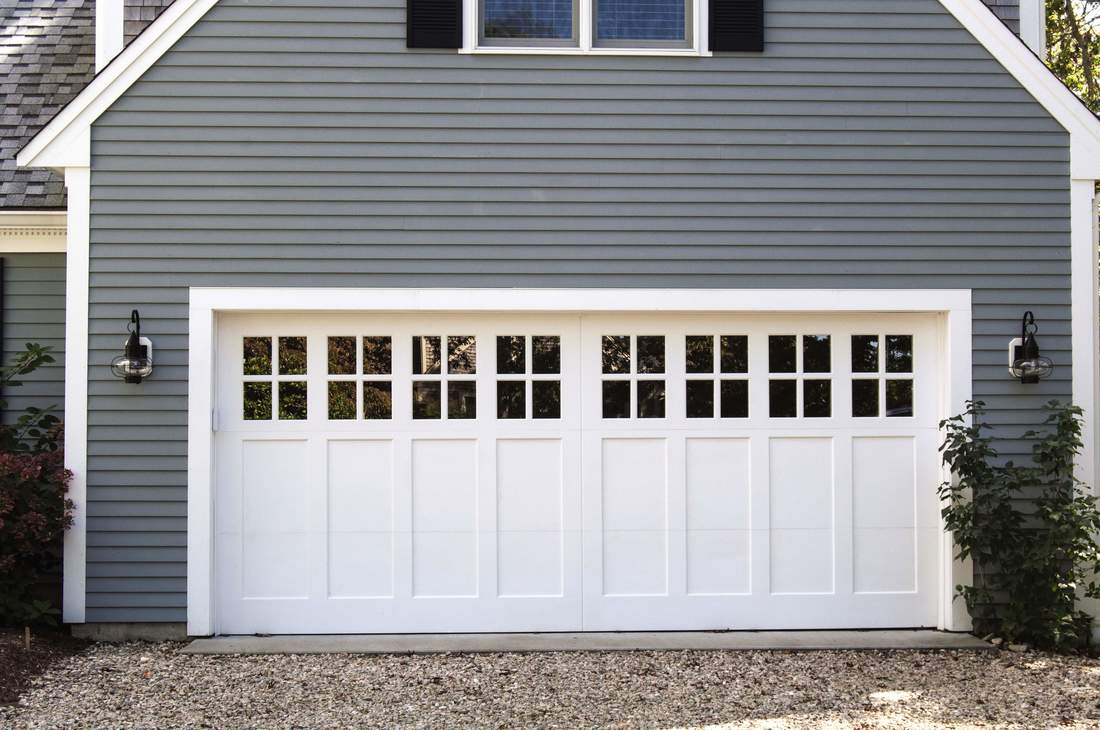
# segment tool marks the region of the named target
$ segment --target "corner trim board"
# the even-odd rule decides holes
[[[86,594],[87,457],[89,308],[90,171],[88,167],[68,167],[63,171],[67,193],[68,217],[66,265],[65,386],[64,416],[65,420],[65,466],[72,474],[68,495],[74,505],[72,526],[65,532],[63,550],[63,587],[62,618],[65,623],[81,623],[85,622]]]
[[[394,311],[417,312],[459,311],[466,312],[547,312],[570,313],[595,312],[917,312],[940,313],[943,319],[944,390],[940,399],[946,414],[958,412],[971,395],[971,290],[841,290],[491,289],[217,288],[194,287],[189,289],[187,624],[188,635],[205,637],[215,632],[214,598],[213,429],[216,325],[219,313],[289,311],[312,312]],[[941,547],[941,577],[938,628],[953,631],[969,629],[965,610],[953,605],[954,585],[963,577],[966,566],[954,561],[950,538],[946,535]]]
[[[1098,494],[1097,476],[1100,472],[1100,455],[1097,444],[1098,433],[1096,418],[1099,413],[1098,388],[1100,384],[1100,302],[1096,293],[1100,290],[1098,279],[1097,225],[1095,180],[1072,180],[1070,190],[1071,241],[1071,313],[1072,391],[1074,403],[1083,409],[1082,441],[1083,447],[1077,461],[1077,476]]]

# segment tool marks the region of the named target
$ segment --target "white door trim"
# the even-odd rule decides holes
[[[910,312],[941,313],[944,319],[944,348],[949,364],[943,374],[942,416],[960,412],[971,395],[971,290],[754,290],[550,289],[387,289],[201,288],[190,288],[189,323],[188,518],[188,634],[199,636],[213,633],[213,491],[214,335],[218,312],[325,311],[582,312]],[[939,629],[960,630],[968,628],[965,612],[953,607],[952,599],[959,568],[952,559],[949,539],[943,542]]]

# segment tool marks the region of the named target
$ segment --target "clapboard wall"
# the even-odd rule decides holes
[[[767,0],[765,52],[712,58],[482,55],[407,50],[401,0],[222,0],[94,124],[92,138],[87,619],[91,621],[177,621],[185,619],[187,308],[189,286],[965,288],[974,290],[974,395],[988,402],[1009,452],[1026,450],[1017,437],[1036,424],[1040,403],[1070,396],[1069,155],[1067,134],[936,0]],[[1005,377],[1006,347],[1025,308],[1037,312],[1042,346],[1060,366],[1054,378],[1027,389]],[[106,371],[135,306],[156,346],[157,373],[139,387],[118,382]]]

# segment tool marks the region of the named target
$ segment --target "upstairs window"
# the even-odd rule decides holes
[[[575,50],[608,50],[621,49],[690,51],[694,49],[693,17],[695,0],[478,0],[478,47],[491,49],[512,48]]]
[[[594,10],[594,45],[606,47],[665,47],[674,48],[690,46],[689,25],[690,4],[684,0],[593,0]]]
[[[406,46],[418,49],[455,49],[465,52],[496,53],[596,53],[628,55],[709,55],[713,52],[759,53],[764,50],[765,13],[763,0],[406,0]]]
[[[506,46],[523,46],[570,47],[576,45],[577,34],[576,0],[481,0],[479,10],[481,32],[480,41],[481,45]]]

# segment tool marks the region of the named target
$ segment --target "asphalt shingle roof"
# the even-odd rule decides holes
[[[0,207],[54,209],[65,207],[64,185],[61,177],[51,171],[16,169],[15,154],[52,116],[84,87],[94,74],[94,0],[0,0],[0,94],[4,100],[0,116]]]
[[[62,178],[51,171],[42,169],[16,169],[15,154],[64,106],[94,77],[95,0],[0,0],[0,95],[3,105],[0,115],[0,209],[64,209],[65,193]],[[125,42],[129,42],[148,26],[173,0],[125,0]]]

